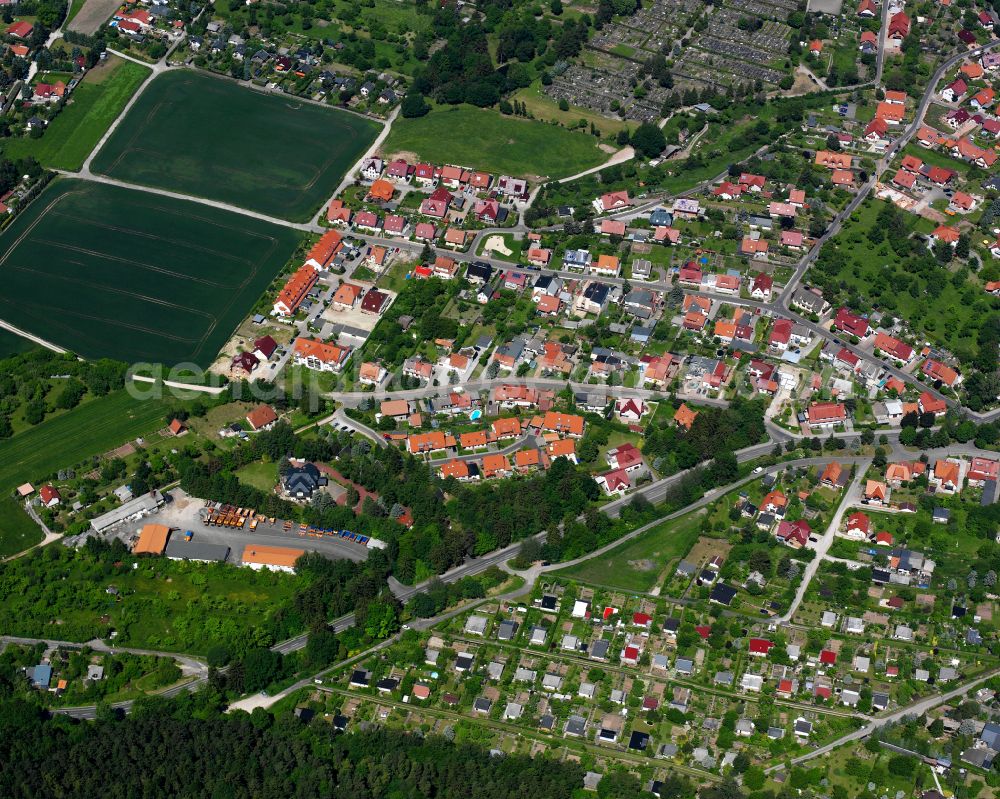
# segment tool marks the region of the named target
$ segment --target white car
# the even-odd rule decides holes
[[[753,474],[758,474],[762,472],[763,471],[763,467],[762,466],[758,466],[753,469]]]

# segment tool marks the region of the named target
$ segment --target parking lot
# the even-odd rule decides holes
[[[172,538],[189,530],[194,533],[194,542],[228,545],[231,551],[227,562],[238,564],[244,547],[251,544],[294,547],[318,552],[332,559],[366,560],[368,552],[367,547],[338,538],[299,536],[299,524],[293,524],[290,531],[285,532],[281,519],[272,524],[267,521],[261,522],[253,532],[249,532],[249,524],[242,529],[208,526],[202,522],[201,511],[205,506],[203,501],[189,496],[178,488],[164,494],[168,502],[160,511],[141,520],[115,530],[115,536],[129,544],[145,524],[163,524],[175,529]]]

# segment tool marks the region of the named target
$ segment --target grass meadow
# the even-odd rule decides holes
[[[632,539],[613,548],[603,555],[595,557],[574,566],[554,572],[561,577],[631,591],[649,592],[657,583],[667,565],[684,557],[698,539],[704,512],[696,511],[669,521],[665,521]]]
[[[147,435],[165,426],[165,418],[170,403],[165,400],[132,398],[124,389],[107,396],[92,400],[16,435],[0,442],[0,494],[6,495],[16,486],[27,481],[39,481],[62,468],[74,467],[92,456],[101,454],[142,435]]]
[[[494,111],[465,106],[450,108],[438,107],[422,118],[397,118],[382,149],[388,153],[407,152],[436,163],[454,163],[488,171],[516,176],[561,178],[598,165],[608,160],[608,154],[599,149],[597,139],[593,136],[534,121],[503,116]]]
[[[168,403],[160,400],[136,400],[122,390],[104,397],[92,400],[0,442],[0,558],[22,551],[41,540],[41,531],[11,496],[14,488],[24,482],[38,483],[60,469],[78,467],[93,456],[102,454],[139,436],[151,434],[163,426]]]
[[[159,557],[129,558],[119,565],[93,561],[86,552],[58,548],[53,554],[46,550],[0,566],[0,628],[7,634],[37,637],[56,634],[63,640],[84,641],[107,635],[108,627],[118,630],[117,645],[203,655],[215,643],[225,643],[235,651],[257,642],[267,646],[266,619],[286,607],[300,578],[290,575],[239,568],[225,564],[186,563]],[[112,586],[117,593],[106,592]]]

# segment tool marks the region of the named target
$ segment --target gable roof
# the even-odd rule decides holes
[[[245,416],[248,422],[254,430],[259,430],[276,421],[278,417],[275,411],[268,405],[264,404],[260,404]]]

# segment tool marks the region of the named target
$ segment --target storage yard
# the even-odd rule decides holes
[[[342,535],[340,531],[325,531],[285,520],[265,517],[248,508],[239,508],[213,503],[206,503],[177,489],[170,493],[171,500],[157,513],[146,517],[116,532],[126,542],[130,541],[144,525],[153,523],[166,525],[174,529],[172,540],[186,539],[186,533],[190,531],[192,541],[202,544],[226,545],[232,548],[227,562],[238,563],[240,555],[246,545],[275,545],[292,546],[320,553],[328,557],[364,561],[367,557],[369,547],[385,546],[380,542],[370,540],[363,536]]]

